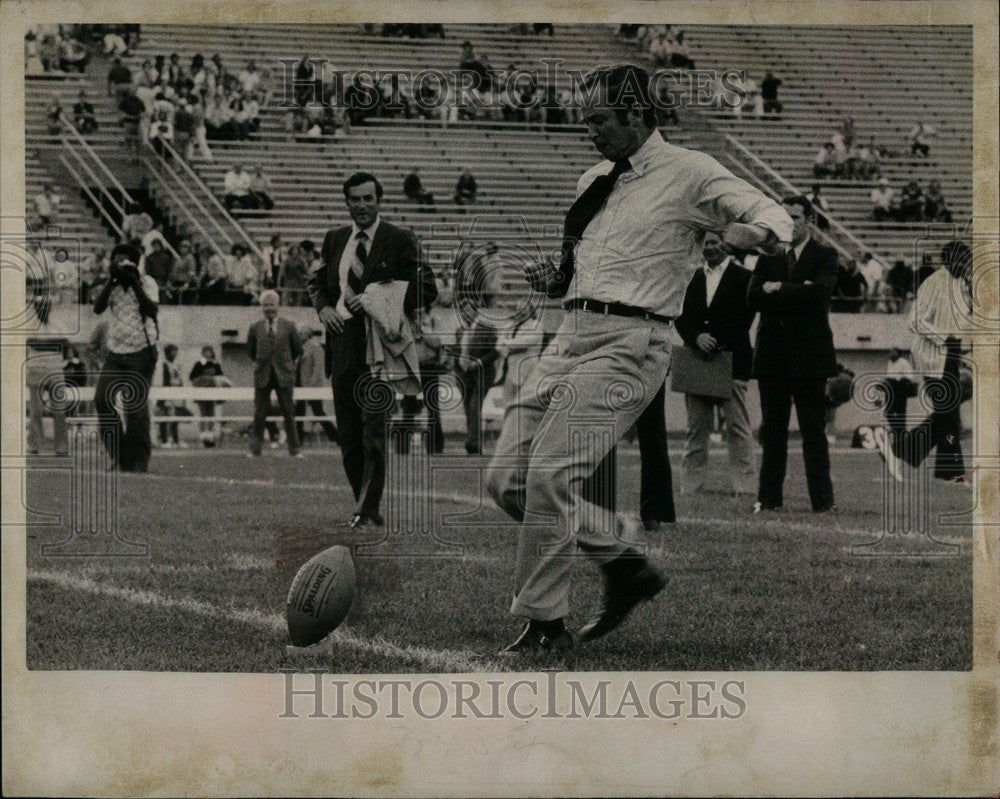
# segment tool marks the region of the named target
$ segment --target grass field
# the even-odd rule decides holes
[[[44,556],[41,546],[66,538],[63,528],[38,524],[28,529],[27,660],[29,668],[268,672],[284,667],[323,668],[339,673],[524,671],[552,664],[498,658],[495,653],[515,636],[520,624],[507,613],[517,532],[489,501],[478,503],[481,460],[448,454],[434,460],[434,529],[461,548],[459,555],[430,557],[399,556],[422,542],[393,536],[372,556],[358,558],[359,591],[350,616],[328,645],[317,650],[288,650],[283,614],[286,591],[297,568],[314,553],[334,543],[358,543],[345,528],[352,506],[336,450],[312,450],[300,461],[270,452],[257,461],[236,450],[156,452],[148,475],[121,475],[118,485],[118,520],[125,537],[148,542],[148,557],[74,558]],[[652,560],[668,577],[668,588],[608,638],[577,649],[571,667],[580,670],[963,670],[971,665],[971,540],[969,526],[936,527],[936,537],[961,545],[958,555],[863,557],[851,548],[878,539],[882,528],[881,462],[871,451],[835,451],[832,456],[838,515],[809,513],[799,452],[792,450],[784,511],[752,517],[747,499],[720,494],[677,497],[679,523],[647,536]],[[69,472],[35,469],[26,476],[27,505],[34,512],[67,514],[72,497]],[[601,580],[594,566],[582,558],[575,570],[571,625],[577,627],[600,605]],[[967,510],[973,501],[968,488],[931,482],[931,515]],[[620,459],[620,508],[637,510],[637,451],[625,448]],[[909,554],[926,551],[927,538],[915,535],[909,542]],[[716,450],[712,462],[721,465],[725,454]]]

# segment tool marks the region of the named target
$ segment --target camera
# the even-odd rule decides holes
[[[112,263],[109,268],[110,277],[113,282],[121,284],[128,284],[132,281],[137,280],[139,275],[137,266],[129,262],[125,261],[124,262]]]

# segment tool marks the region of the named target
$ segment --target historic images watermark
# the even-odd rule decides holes
[[[431,115],[445,106],[476,112],[512,108],[523,112],[550,102],[543,94],[533,91],[539,85],[565,91],[571,108],[587,103],[607,87],[607,76],[593,78],[595,70],[563,69],[562,59],[541,59],[539,67],[505,69],[488,73],[460,67],[448,70],[430,68],[417,70],[397,69],[373,69],[345,70],[333,68],[327,59],[307,57],[300,59],[279,59],[281,96],[275,102],[279,107],[292,108],[310,103],[320,103],[363,113],[381,107],[401,111],[411,110]],[[649,72],[648,94],[657,110],[667,112],[683,107],[735,109],[745,104],[747,93],[744,88],[745,71],[732,69],[723,70],[658,68]],[[637,87],[627,80],[606,98],[614,105],[625,104],[639,96]]]
[[[637,679],[580,679],[555,670],[519,679],[399,678],[343,679],[321,670],[281,669],[285,677],[281,719],[441,719],[596,719],[729,720],[742,718],[748,710],[746,681],[738,679],[661,679],[653,681]]]

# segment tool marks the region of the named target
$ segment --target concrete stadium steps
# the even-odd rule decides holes
[[[928,225],[876,225],[871,219],[870,198],[873,181],[816,180],[811,172],[816,153],[845,116],[853,116],[857,138],[864,143],[874,134],[877,142],[898,152],[898,156],[882,159],[881,170],[897,190],[911,180],[939,180],[956,221],[972,214],[971,158],[972,154],[971,28],[919,28],[907,26],[819,28],[684,26],[689,52],[699,68],[745,70],[759,81],[768,68],[783,81],[778,95],[784,106],[780,119],[756,118],[747,112],[737,119],[727,112],[703,110],[718,128],[732,135],[801,190],[820,182],[833,216],[873,249],[886,257],[911,256]],[[911,156],[908,135],[918,121],[929,122],[937,130],[928,159]],[[931,225],[932,230],[955,229]]]
[[[479,57],[488,56],[493,66],[499,70],[512,63],[521,68],[544,69],[543,59],[562,58],[561,70],[588,70],[598,63],[604,63],[617,52],[628,53],[609,25],[557,25],[555,37],[513,34],[509,26],[477,24],[445,25],[446,38],[413,39],[381,37],[378,25],[374,33],[366,33],[361,25],[303,25],[289,24],[260,27],[243,25],[181,26],[144,25],[142,43],[132,61],[156,54],[179,53],[184,64],[189,64],[191,56],[200,51],[206,59],[218,52],[227,66],[243,67],[247,59],[255,59],[258,68],[281,69],[280,59],[299,59],[304,55],[327,59],[331,68],[352,70],[368,68],[391,69],[457,69],[462,41],[469,39]]]
[[[26,77],[25,112],[25,180],[26,213],[30,224],[36,217],[33,200],[45,183],[53,184],[62,198],[57,217],[52,227],[59,229],[59,238],[79,243],[81,255],[99,248],[111,247],[112,239],[96,214],[85,202],[76,183],[67,175],[58,159],[65,151],[57,138],[50,137],[47,127],[46,111],[53,95],[60,97],[65,110],[70,116],[80,88],[88,87],[87,77],[74,73],[56,77]]]

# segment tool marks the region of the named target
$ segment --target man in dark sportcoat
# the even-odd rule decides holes
[[[263,434],[272,390],[276,393],[284,424],[289,454],[294,457],[298,455],[299,444],[295,422],[293,396],[296,362],[302,353],[302,346],[294,323],[278,317],[279,297],[276,291],[266,290],[259,295],[264,318],[253,324],[248,332],[247,345],[249,356],[254,362],[254,415],[251,439],[251,453],[255,456],[261,456]]]
[[[353,223],[328,231],[321,249],[321,266],[309,277],[309,296],[326,330],[327,368],[332,380],[335,415],[342,440],[343,465],[357,502],[350,526],[381,525],[380,504],[384,486],[386,425],[395,401],[395,390],[388,383],[374,378],[366,359],[366,337],[364,313],[358,297],[370,283],[388,280],[406,280],[410,284],[403,304],[407,314],[432,302],[437,295],[432,272],[419,264],[417,241],[412,232],[379,219],[383,188],[375,176],[361,171],[349,177],[342,188]]]
[[[687,494],[707,488],[705,470],[708,459],[708,444],[715,406],[721,403],[725,418],[730,470],[730,490],[738,494],[752,492],[755,484],[755,457],[746,399],[752,364],[749,330],[753,317],[748,307],[747,296],[751,273],[726,254],[721,236],[711,231],[705,233],[701,247],[706,264],[695,272],[686,290],[681,314],[675,321],[675,328],[687,346],[709,358],[721,352],[732,352],[731,395],[726,399],[686,394],[687,427],[683,490]],[[712,486],[720,491],[728,487]]]
[[[836,374],[836,361],[829,319],[830,298],[837,279],[837,254],[833,249],[819,243],[809,235],[816,210],[804,196],[787,197],[782,204],[794,221],[793,241],[786,254],[759,257],[748,291],[749,310],[761,314],[754,355],[753,375],[758,381],[762,413],[761,441],[763,449],[756,511],[780,508],[783,502],[782,490],[786,468],[788,428],[791,406],[794,401],[802,440],[808,490],[813,511],[821,512],[834,509],[834,496],[830,473],[828,445],[825,433],[825,387],[827,379]]]

